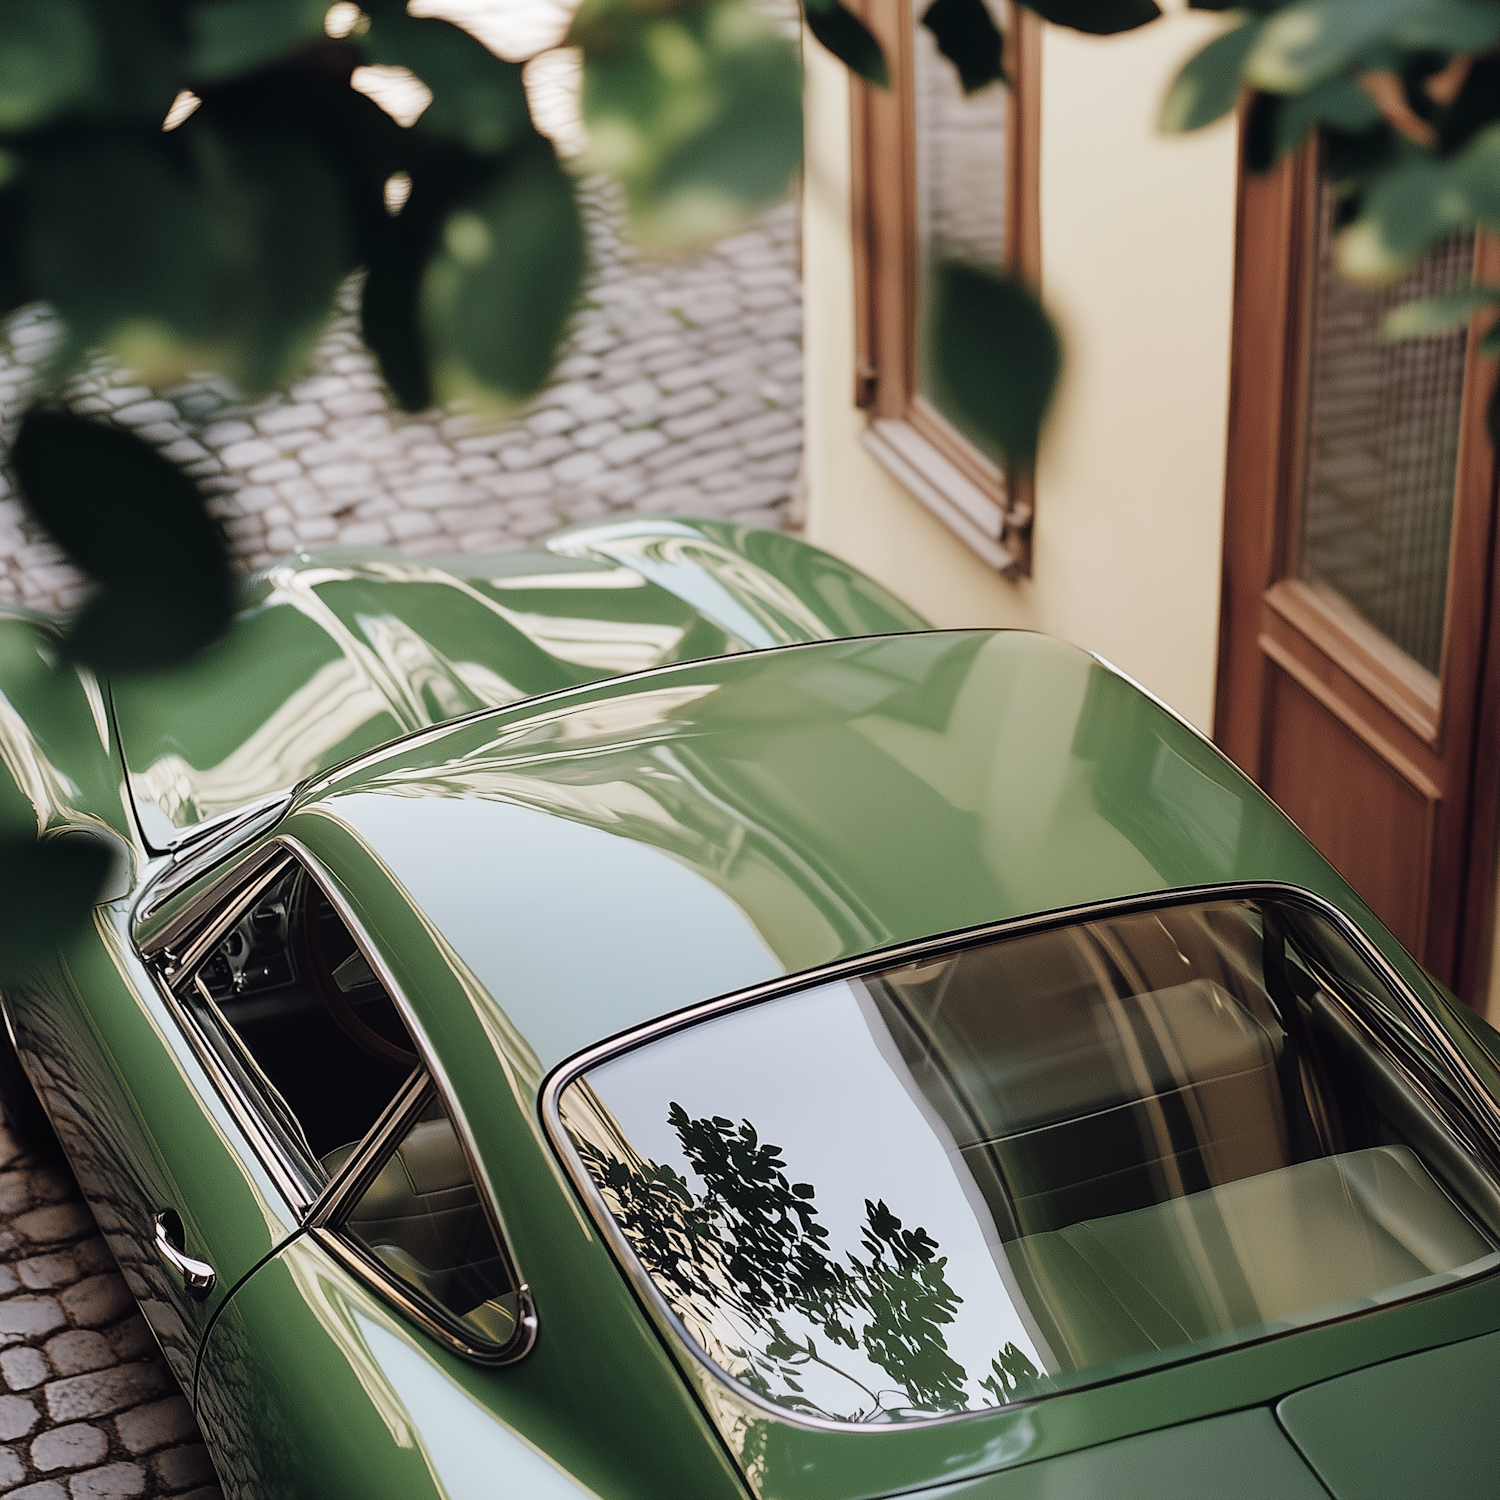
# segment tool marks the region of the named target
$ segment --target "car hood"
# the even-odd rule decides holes
[[[832,636],[917,628],[925,623],[891,596],[831,557],[788,537],[722,523],[636,520],[572,529],[528,550],[493,556],[419,561],[364,548],[299,554],[252,577],[245,606],[225,638],[183,669],[123,677],[111,683],[113,707],[137,818],[149,846],[170,849],[198,824],[287,789],[314,773],[413,730],[570,686],[677,662]]]

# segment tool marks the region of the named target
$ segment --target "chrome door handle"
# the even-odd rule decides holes
[[[216,1283],[216,1272],[211,1264],[188,1255],[182,1250],[183,1230],[180,1217],[174,1210],[164,1210],[156,1215],[154,1221],[154,1244],[162,1259],[180,1273],[185,1291],[199,1297],[207,1295]]]

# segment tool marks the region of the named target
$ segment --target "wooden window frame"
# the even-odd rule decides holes
[[[1034,488],[1031,474],[1003,470],[971,443],[916,390],[917,222],[912,26],[915,9],[927,0],[863,0],[860,13],[882,44],[891,70],[892,87],[882,90],[854,79],[851,90],[854,276],[856,347],[855,405],[869,414],[861,442],[894,477],[987,562],[1006,574],[1030,575]],[[1009,5],[1006,56],[1012,86],[1008,87],[1006,267],[1035,290],[1040,284],[1039,159],[1041,21],[1029,11]]]

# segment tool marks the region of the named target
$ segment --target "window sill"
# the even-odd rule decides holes
[[[1001,502],[969,478],[910,422],[886,418],[874,418],[861,435],[861,443],[892,476],[988,564],[1011,578],[1030,571],[1029,508],[1019,507],[1009,513]]]

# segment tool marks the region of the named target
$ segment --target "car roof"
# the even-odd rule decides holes
[[[1058,640],[1020,631],[922,632],[781,648],[643,673],[445,726],[373,753],[306,789],[284,828],[337,853],[340,878],[354,885],[392,879],[534,1059],[535,1077],[584,1047],[699,1001],[867,952],[981,924],[1159,890],[1244,881],[1289,881],[1325,895],[1394,949],[1375,919],[1289,821],[1203,737],[1107,664]]]

